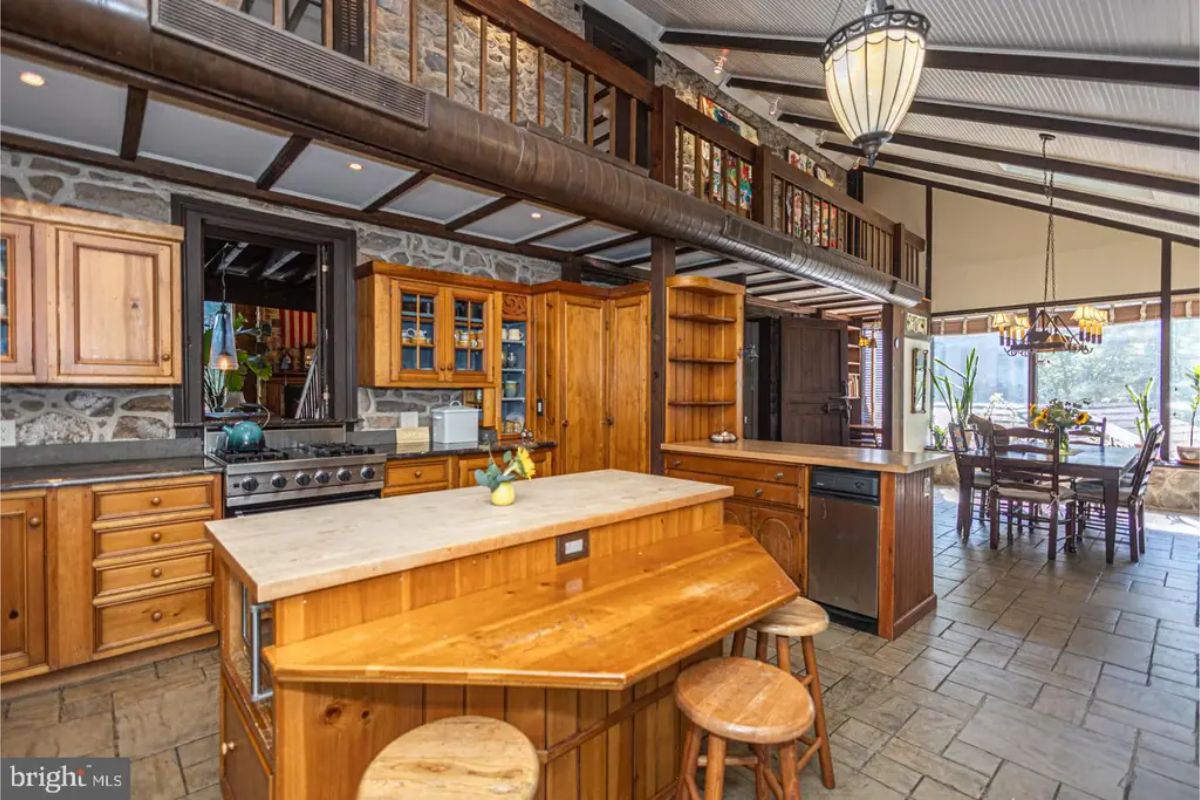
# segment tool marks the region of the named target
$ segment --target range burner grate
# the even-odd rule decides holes
[[[290,457],[286,452],[269,448],[252,452],[245,452],[222,449],[217,450],[211,455],[227,464],[238,464],[285,460]]]
[[[311,443],[302,445],[299,449],[309,455],[315,457],[335,457],[374,454],[374,450],[368,446],[343,443]]]

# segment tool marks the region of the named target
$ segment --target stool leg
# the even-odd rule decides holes
[[[684,740],[682,762],[676,795],[676,800],[699,800],[699,793],[695,783],[695,777],[698,766],[699,755],[701,740],[701,732],[698,726],[685,718],[685,736]]]
[[[705,800],[722,800],[725,774],[726,740],[710,733],[705,774]]]
[[[785,744],[780,747],[780,768],[785,800],[800,800],[796,745],[794,741]]]
[[[756,759],[754,767],[755,775],[755,800],[768,800],[769,786],[766,778],[770,768],[769,753],[764,745],[751,745]]]
[[[833,768],[830,743],[827,728],[813,637],[801,637],[801,644],[806,673],[812,678],[808,688],[814,704],[814,728],[819,747],[819,757],[823,785],[830,790],[836,787]]]
[[[767,662],[767,648],[769,635],[760,630],[755,629],[756,639],[755,656],[757,661]]]
[[[748,628],[742,628],[735,632],[732,643],[731,656],[736,657],[741,657],[744,655]]]
[[[780,635],[775,635],[775,642],[777,653],[778,667],[782,670],[790,675],[792,672],[791,664],[790,641],[788,637]]]

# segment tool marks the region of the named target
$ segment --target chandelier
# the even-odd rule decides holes
[[[1096,327],[1099,321],[1080,317],[1081,310],[1089,307],[1081,306],[1073,317],[1080,326],[1081,336],[1076,336],[1071,327],[1053,307],[1056,296],[1055,234],[1054,213],[1054,176],[1047,166],[1047,145],[1056,138],[1051,134],[1041,132],[1044,191],[1048,201],[1048,217],[1042,305],[1032,320],[1027,317],[1002,314],[992,317],[992,327],[999,331],[1001,344],[1010,356],[1060,352],[1083,353],[1091,352],[1091,344],[1100,342],[1100,334]],[[1092,311],[1082,313],[1092,316]]]
[[[865,153],[869,166],[873,166],[880,147],[891,139],[911,105],[921,74],[930,22],[924,15],[910,10],[896,10],[882,0],[867,0],[863,16],[836,30],[826,41],[820,57],[824,70],[826,90],[833,113],[844,134]]]

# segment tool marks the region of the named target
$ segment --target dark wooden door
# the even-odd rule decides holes
[[[780,347],[781,381],[780,395],[781,439],[785,441],[816,444],[844,445],[848,443],[848,401],[845,397],[847,376],[847,328],[845,323],[829,320],[807,319],[788,319],[783,321]]]

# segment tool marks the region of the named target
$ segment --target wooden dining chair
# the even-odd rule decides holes
[[[1127,483],[1123,481],[1119,488],[1117,512],[1118,525],[1124,520],[1131,543],[1131,551],[1135,542],[1139,553],[1145,553],[1145,496],[1156,454],[1160,449],[1164,435],[1162,424],[1155,424],[1145,438],[1137,460]],[[1079,480],[1075,486],[1080,507],[1079,532],[1081,537],[1094,514],[1098,515],[1102,526],[1106,520],[1103,487],[1101,481],[1089,480]]]
[[[1076,539],[1076,506],[1074,489],[1060,477],[1060,444],[1061,432],[1057,429],[1046,431],[1030,428],[1003,428],[993,425],[990,440],[992,482],[989,488],[989,510],[991,515],[990,546],[995,550],[999,545],[999,512],[1001,503],[1008,504],[1010,519],[1007,539],[1012,540],[1012,515],[1022,506],[1048,506],[1048,560],[1056,560],[1060,511],[1066,511],[1067,523],[1066,549],[1073,552]]]
[[[1107,417],[1097,420],[1091,420],[1084,424],[1068,429],[1067,433],[1071,444],[1105,447],[1107,440],[1106,432],[1107,428]]]
[[[960,473],[966,468],[964,464],[965,457],[977,453],[978,431],[952,422],[949,426],[948,433],[957,468]],[[966,503],[968,508],[974,509],[980,522],[985,520],[988,493],[991,483],[991,471],[976,468],[968,497],[959,497],[959,503]],[[960,536],[965,538],[969,536],[970,528],[968,524],[959,531]],[[965,518],[968,523],[971,515],[967,514]]]

